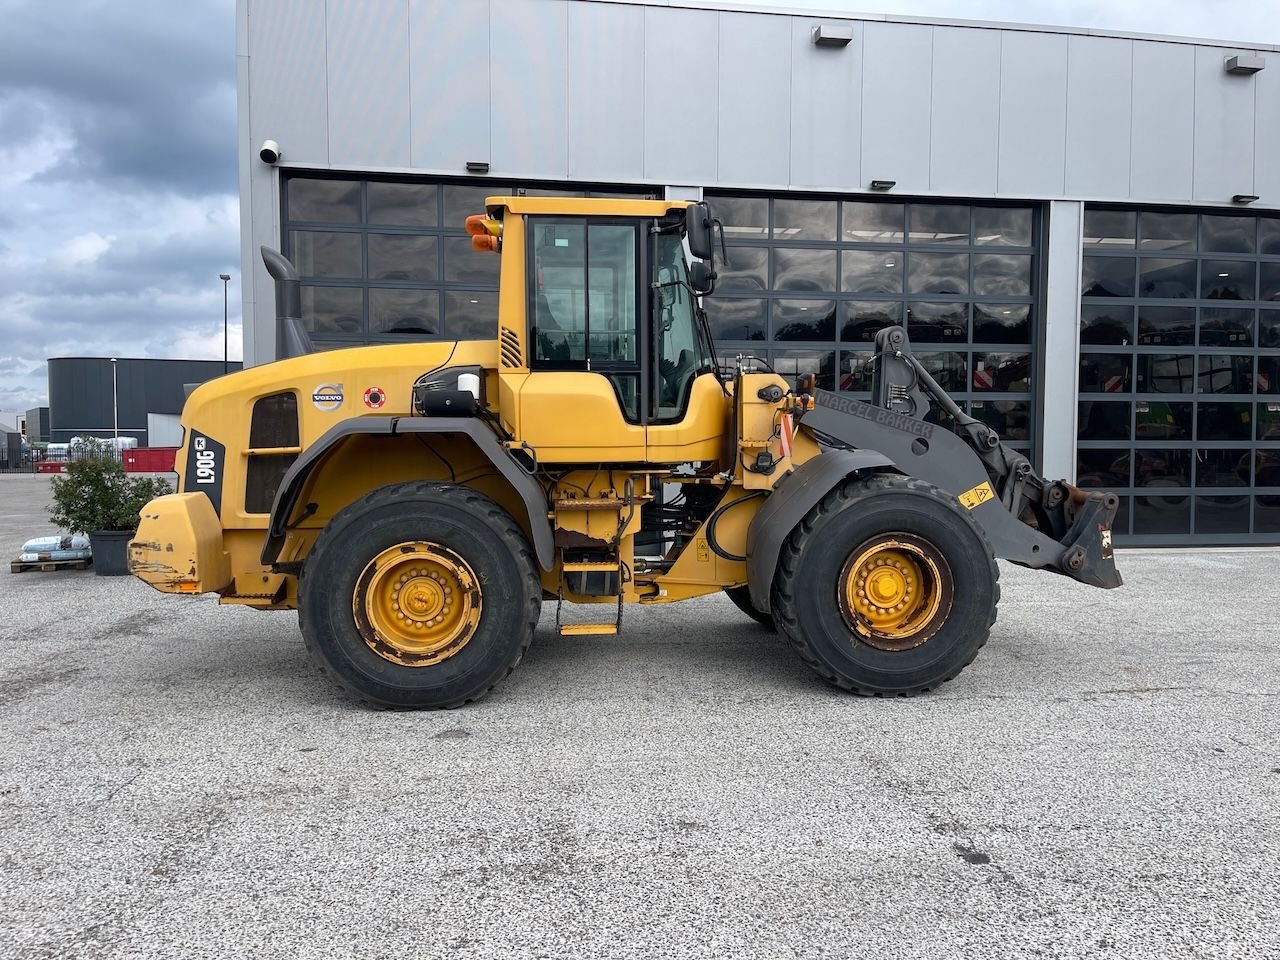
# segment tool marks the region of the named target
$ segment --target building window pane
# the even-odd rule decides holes
[[[715,217],[722,222],[725,237],[731,239],[737,237],[756,239],[766,239],[769,234],[769,201],[764,198],[754,198],[708,195],[707,200]]]
[[[404,235],[368,234],[369,279],[422,282],[436,281],[439,275],[437,236],[404,234]]]
[[[1198,405],[1197,424],[1197,440],[1237,440],[1246,441],[1252,439],[1252,425],[1253,403],[1242,403],[1202,402]]]
[[[983,400],[971,402],[971,414],[995,430],[1002,440],[1023,441],[1030,439],[1031,405],[1026,401]]]
[[[1201,219],[1201,238],[1200,249],[1207,252],[1253,253],[1257,222],[1256,218],[1250,217],[1222,216],[1204,215]]]
[[[1140,219],[1142,238],[1141,246],[1144,251],[1153,251],[1193,249],[1195,244],[1196,214],[1174,214],[1149,212],[1143,211]]]
[[[1024,393],[1032,390],[1032,358],[1030,354],[1022,353],[973,353],[973,389],[981,391],[990,390],[995,391]]]
[[[288,220],[295,221],[341,223],[359,223],[361,219],[360,181],[292,178],[286,182]]]
[[[960,295],[969,293],[969,254],[914,252],[909,253],[909,279],[908,292],[918,294]]]
[[[799,290],[830,293],[836,290],[836,250],[815,250],[774,248],[774,290]]]
[[[1080,369],[1079,390],[1083,393],[1097,392],[1110,393],[1122,393],[1131,391],[1131,358],[1128,354],[1086,353],[1080,356]]]
[[[1203,346],[1253,346],[1253,310],[1245,309],[1206,307],[1201,312],[1199,343]]]
[[[1132,405],[1128,402],[1096,401],[1081,401],[1079,405],[1078,418],[1078,438],[1083,441],[1114,440],[1131,440],[1131,423]]]
[[[765,308],[766,301],[758,299],[739,299],[712,296],[703,301],[709,319],[713,338],[719,341],[762,341],[766,339]]]
[[[902,317],[902,303],[895,301],[842,301],[839,305],[840,315],[840,337],[842,341],[863,342],[873,342],[877,332],[885,327],[900,325]]]
[[[361,238],[360,233],[349,233],[310,231],[290,231],[290,257],[301,277],[350,278],[359,280],[362,275]]]
[[[874,356],[868,352],[841,352],[841,379],[838,386],[841,391],[866,393],[870,391],[874,369]]]
[[[789,341],[835,340],[835,301],[787,299],[772,302],[773,335],[776,340]]]
[[[836,241],[837,202],[833,201],[779,199],[774,201],[773,239],[778,240]]]
[[[1268,301],[1280,300],[1280,262],[1264,262],[1259,263],[1260,283],[1259,300]]]
[[[362,289],[356,288],[303,285],[300,290],[303,322],[307,330],[317,334],[364,334],[364,298]]]
[[[1259,243],[1259,252],[1264,255],[1280,255],[1280,218],[1270,217],[1260,218]]]
[[[1131,258],[1117,257],[1096,257],[1084,256],[1083,260],[1082,273],[1082,297],[1133,297],[1135,288],[1134,279],[1135,260]]]
[[[369,290],[370,308],[370,332],[374,334],[388,334],[422,338],[441,335],[439,292],[434,290],[373,288]]]
[[[970,240],[970,207],[965,205],[912,204],[910,210],[910,229],[908,238],[910,243],[951,243],[968,244]]]
[[[1156,354],[1138,356],[1137,390],[1141,393],[1193,393],[1196,376],[1195,357],[1189,354],[1170,355]]]
[[[980,254],[974,257],[974,293],[979,296],[1025,297],[1030,296],[1032,259],[1029,255],[1012,255]]]
[[[1280,357],[1272,356],[1259,356],[1258,361],[1258,373],[1255,385],[1257,393],[1262,394],[1276,393],[1280,392]]]
[[[1088,209],[1085,213],[1083,225],[1083,243],[1086,250],[1094,248],[1113,249],[1132,249],[1135,244],[1135,234],[1136,214],[1132,211],[1115,211],[1103,209]]]
[[[1005,245],[1023,247],[1030,247],[1032,240],[1032,210],[1028,208],[1007,208],[978,206],[973,209],[974,225],[974,240],[975,244]]]
[[[448,184],[441,186],[443,198],[443,215],[441,227],[462,231],[467,217],[486,213],[485,200],[488,196],[510,194],[510,188],[496,185],[475,186]]]
[[[1258,341],[1260,347],[1280,348],[1280,310],[1272,310],[1264,309],[1259,311],[1259,332]]]
[[[1194,299],[1196,295],[1196,261],[1192,260],[1153,258],[1143,258],[1140,262],[1139,296],[1158,299]]]
[[[368,222],[372,224],[407,226],[437,226],[439,222],[438,199],[438,186],[434,184],[371,181],[368,185]]]
[[[975,303],[974,308],[974,320],[973,339],[975,343],[1006,343],[1031,344],[1031,306],[1027,304],[989,304]]]
[[[966,354],[959,352],[946,351],[948,352],[919,352],[914,355],[924,368],[939,384],[946,392],[959,392],[968,390]]]
[[[478,251],[473,248],[470,237],[441,237],[440,241],[444,252],[444,278],[446,282],[467,283],[497,285],[499,279],[500,257],[492,253]]]
[[[968,338],[968,305],[963,303],[943,303],[913,302],[908,305],[908,336],[912,341],[933,343],[946,342],[964,343]]]
[[[725,259],[717,264],[718,280],[717,289],[725,291],[742,290],[746,291],[765,290],[769,288],[768,257],[769,251],[767,247],[728,246],[725,252]]]
[[[1195,464],[1195,484],[1199,487],[1230,487],[1249,486],[1251,478],[1250,474],[1251,452],[1235,449],[1204,449],[1197,452]]]
[[[1133,531],[1135,535],[1187,535],[1190,531],[1190,498],[1186,496],[1155,496],[1135,497],[1133,503]]]
[[[1204,260],[1201,265],[1200,296],[1204,299],[1251,300],[1255,299],[1256,281],[1256,261],[1234,261]]]
[[[1248,356],[1201,355],[1198,359],[1199,381],[1198,388],[1200,393],[1251,393],[1253,389],[1252,384],[1253,357]]]
[[[1143,304],[1138,308],[1139,324],[1138,343],[1144,345],[1189,345],[1194,341],[1195,323],[1195,307],[1178,307],[1152,306]]]
[[[1187,450],[1165,449],[1139,449],[1134,451],[1134,486],[1139,487],[1189,487],[1191,474],[1191,452]]]
[[[905,206],[900,203],[850,201],[842,203],[842,239],[848,242],[871,243],[902,243],[905,237]]]
[[[1257,404],[1257,440],[1273,441],[1280,440],[1280,403],[1270,402]]]
[[[1116,304],[1081,304],[1081,344],[1100,344],[1128,345],[1133,343],[1133,307]]]
[[[1249,532],[1249,518],[1250,498],[1246,495],[1231,496],[1197,497],[1195,501],[1195,532],[1200,534],[1211,533],[1222,533],[1233,534]]]
[[[1193,404],[1189,402],[1173,402],[1145,399],[1135,402],[1135,439],[1142,441],[1175,441],[1191,440],[1193,432]]]
[[[1256,496],[1254,500],[1254,533],[1280,533],[1280,496]]]
[[[902,251],[878,251],[846,250],[841,253],[842,289],[847,292],[858,293],[903,293],[903,266],[904,256]]]
[[[1079,486],[1092,489],[1105,489],[1128,488],[1130,484],[1130,470],[1131,458],[1129,450],[1124,448],[1108,448],[1106,449],[1083,449],[1077,451],[1077,477]]]
[[[497,291],[450,291],[445,294],[445,332],[449,338],[461,340],[492,339],[497,336],[498,296]]]

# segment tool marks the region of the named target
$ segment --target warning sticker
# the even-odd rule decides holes
[[[971,510],[996,496],[989,482],[984,482],[960,494],[958,499],[962,505]]]

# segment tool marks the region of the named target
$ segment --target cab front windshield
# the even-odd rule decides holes
[[[683,413],[693,381],[699,373],[706,368],[707,359],[698,335],[694,301],[689,284],[684,248],[679,233],[658,235],[656,247],[653,307],[654,311],[654,346],[658,369],[658,404],[657,417],[659,421],[678,419]]]

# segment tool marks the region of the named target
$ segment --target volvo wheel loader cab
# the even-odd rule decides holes
[[[699,298],[714,294],[717,223],[704,203],[496,197],[466,223],[477,255],[501,257],[495,339],[466,342],[417,341],[316,353],[300,320],[298,277],[287,258],[262,250],[277,287],[278,361],[214,380],[193,391],[184,410],[179,492],[150,502],[131,548],[132,572],[165,593],[217,593],[222,603],[298,611],[305,642],[321,668],[354,696],[377,707],[451,707],[480,697],[520,662],[545,602],[554,603],[556,628],[563,636],[617,634],[628,609],[725,592],[743,612],[780,632],[814,670],[834,685],[862,694],[891,695],[922,692],[958,675],[985,642],[996,614],[998,557],[1102,587],[1119,586],[1109,539],[1116,498],[1045,480],[986,426],[962,412],[913,357],[904,328],[883,329],[876,340],[871,403],[816,389],[811,376],[790,384],[754,357],[720,367]],[[949,429],[924,419],[932,406],[949,414]]]

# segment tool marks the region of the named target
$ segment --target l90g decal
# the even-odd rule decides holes
[[[203,492],[209,497],[216,514],[220,515],[225,457],[225,449],[223,445],[198,431],[192,430],[183,485],[184,492]]]

